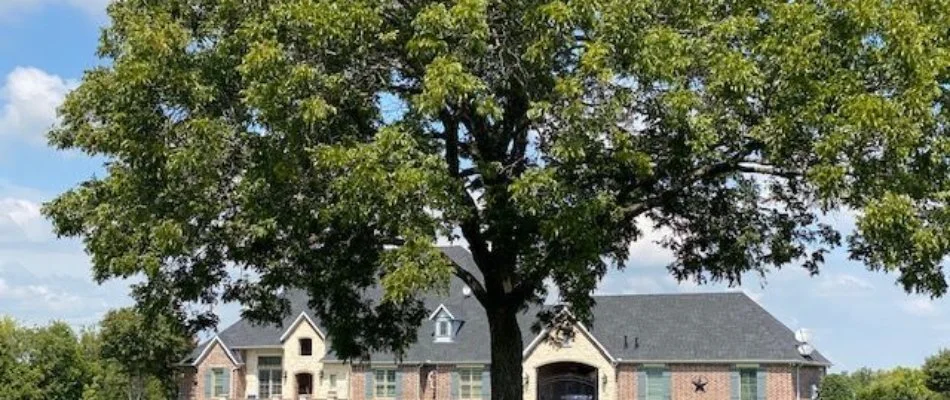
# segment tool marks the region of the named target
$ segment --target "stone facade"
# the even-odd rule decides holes
[[[574,362],[586,365],[597,369],[596,382],[599,393],[615,393],[617,373],[613,364],[606,354],[584,330],[576,329],[569,345],[561,345],[560,341],[548,340],[544,335],[533,348],[529,348],[523,362],[527,383],[524,389],[526,399],[535,399],[537,395],[538,368],[554,363],[565,362]],[[605,397],[601,396],[601,399],[611,399],[611,396]]]

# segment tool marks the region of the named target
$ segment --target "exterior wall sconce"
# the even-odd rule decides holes
[[[602,374],[602,386],[605,390],[608,382],[608,377],[606,374]]]
[[[526,372],[523,376],[523,384],[524,390],[527,390],[527,386],[529,385],[530,377]]]

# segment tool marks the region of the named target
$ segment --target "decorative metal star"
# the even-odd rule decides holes
[[[709,382],[702,377],[700,377],[693,380],[692,383],[695,387],[694,391],[698,393],[699,392],[706,393],[706,386]]]

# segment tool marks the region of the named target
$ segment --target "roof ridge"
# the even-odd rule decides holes
[[[631,297],[645,297],[656,296],[671,297],[678,296],[682,297],[693,296],[712,296],[735,295],[741,295],[747,297],[749,297],[740,291],[718,291],[714,292],[691,292],[669,293],[640,293],[622,294],[624,293],[616,294],[596,294],[591,296],[594,298],[608,298]]]

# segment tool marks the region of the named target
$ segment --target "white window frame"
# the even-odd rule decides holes
[[[482,367],[459,367],[456,372],[459,374],[458,391],[459,400],[480,400],[482,397],[482,374],[484,370]],[[468,392],[466,396],[466,391]]]
[[[283,382],[282,356],[258,356],[258,395],[260,399],[281,398],[283,394],[282,380]],[[265,365],[261,364],[261,360],[265,358],[275,358],[281,361],[278,365]],[[266,382],[261,379],[262,372],[267,372],[268,378]],[[266,396],[265,393],[265,386],[266,388]]]
[[[212,397],[227,397],[231,394],[229,392],[224,390],[225,385],[228,378],[228,370],[225,368],[212,368],[212,384],[211,391]],[[229,390],[231,385],[227,385]]]
[[[394,399],[397,395],[396,391],[397,385],[396,381],[397,377],[396,370],[392,368],[373,369],[373,393],[375,399]],[[382,377],[382,382],[380,381],[380,377]]]

